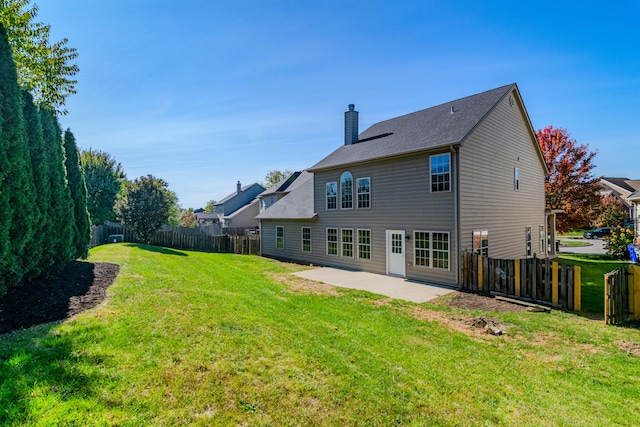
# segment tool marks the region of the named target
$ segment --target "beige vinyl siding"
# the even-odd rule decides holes
[[[326,256],[326,234],[314,239],[313,246],[314,257],[317,263],[341,267],[353,268],[386,275],[386,230],[393,229],[404,230],[406,235],[413,236],[413,230],[430,230],[447,232],[454,236],[454,192],[432,193],[430,188],[429,154],[421,154],[320,172],[316,172],[314,179],[315,191],[315,205],[318,218],[314,225],[314,232],[325,232],[326,228],[354,229],[354,257]],[[357,208],[330,210],[326,210],[326,182],[339,181],[342,174],[347,171],[351,172],[355,184],[358,178],[370,177],[370,208],[362,209]],[[413,266],[413,240],[411,236],[406,242],[406,277],[439,283],[456,284],[457,257],[452,243],[450,261],[451,269],[447,271]],[[357,229],[371,229],[371,259],[358,259],[357,254]]]
[[[489,249],[489,256],[493,258],[511,259],[524,257],[526,253],[526,227],[530,226],[534,234],[534,242],[538,242],[538,227],[544,224],[545,219],[544,168],[537,151],[537,143],[530,131],[524,110],[517,95],[512,92],[513,106],[509,101],[509,96],[505,97],[478,127],[459,149],[460,157],[460,250],[472,250],[472,231],[488,231]],[[519,169],[519,191],[514,190],[514,168]],[[539,244],[534,244],[534,252],[539,253]]]

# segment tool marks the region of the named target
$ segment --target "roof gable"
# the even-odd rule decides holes
[[[438,148],[461,143],[507,94],[517,87],[514,83],[488,91],[442,104],[426,109],[374,124],[360,134],[357,142],[351,145],[343,145],[312,167],[311,172],[348,164],[374,160]]]

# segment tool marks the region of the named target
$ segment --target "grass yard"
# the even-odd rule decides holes
[[[558,259],[558,262],[571,265],[579,265],[581,269],[582,301],[582,311],[604,315],[604,276],[605,274],[629,264],[630,262],[614,260],[605,255],[570,254],[561,254]]]
[[[48,324],[0,336],[0,425],[169,426],[394,425],[523,425],[550,426],[637,425],[640,408],[640,357],[628,352],[640,348],[640,330],[611,327],[578,315],[558,312],[488,313],[454,309],[444,305],[401,302],[360,291],[338,289],[301,280],[287,274],[301,267],[256,257],[170,250],[146,246],[111,244],[92,249],[90,261],[120,263],[120,274],[104,303],[66,322]],[[508,334],[498,337],[481,334],[462,327],[464,319],[489,318],[503,325]]]

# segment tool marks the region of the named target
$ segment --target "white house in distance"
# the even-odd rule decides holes
[[[547,169],[517,85],[511,84],[374,124],[363,132],[358,132],[358,113],[352,104],[345,114],[345,143],[307,170],[312,175],[272,206],[259,214],[262,256],[368,271],[451,285],[461,283],[460,259],[462,251],[475,251],[494,258],[508,259],[555,256],[555,237],[553,213],[546,213],[544,182]]]

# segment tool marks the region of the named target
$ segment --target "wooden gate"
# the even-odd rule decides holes
[[[628,266],[605,274],[605,292],[604,316],[606,324],[619,324],[630,321],[635,321],[640,320],[640,266]]]

